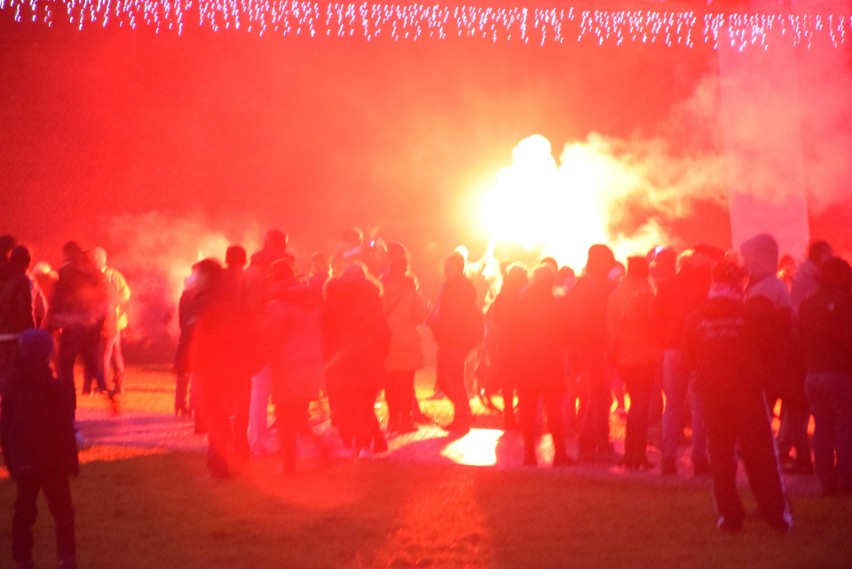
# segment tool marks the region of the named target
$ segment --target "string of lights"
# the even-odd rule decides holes
[[[307,0],[0,0],[0,12],[11,13],[17,23],[29,22],[51,26],[70,24],[82,30],[93,26],[151,30],[155,33],[184,34],[193,27],[220,32],[230,31],[261,35],[403,41],[411,42],[457,38],[490,42],[512,42],[541,46],[574,42],[611,46],[645,44],[691,48],[702,45],[717,49],[723,41],[736,49],[770,49],[773,44],[782,43],[808,47],[821,43],[836,47],[845,45],[852,30],[852,14],[809,14],[703,13],[679,10],[606,10],[571,7],[552,8],[534,7],[495,7],[472,5],[360,2],[319,2]]]

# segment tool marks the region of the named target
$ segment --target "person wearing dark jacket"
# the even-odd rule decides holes
[[[76,567],[75,525],[69,478],[79,474],[78,452],[74,428],[74,408],[72,395],[63,384],[55,379],[50,368],[53,339],[43,330],[29,329],[22,334],[19,341],[20,355],[10,374],[9,385],[0,405],[0,440],[6,464],[17,490],[12,526],[12,545],[15,568],[32,568],[33,533],[32,529],[36,519],[36,502],[39,492],[43,491],[55,523],[59,567],[67,569]]]
[[[6,277],[0,281],[0,395],[2,395],[9,368],[17,354],[19,337],[22,332],[35,326],[34,309],[33,283],[27,273],[31,260],[29,252],[24,246],[17,246],[12,249],[6,268]]]
[[[223,479],[232,475],[232,466],[249,458],[247,434],[248,424],[248,404],[250,392],[250,379],[257,366],[257,343],[254,323],[245,308],[228,293],[221,264],[212,259],[205,259],[196,264],[197,284],[196,299],[202,307],[190,340],[189,357],[201,421],[208,432],[208,469],[213,478]]]
[[[355,454],[387,451],[387,445],[375,414],[374,403],[383,383],[385,360],[390,346],[390,332],[383,310],[380,287],[370,279],[363,263],[356,261],[347,265],[339,276],[334,277],[326,283],[321,311],[321,328],[326,366],[326,380],[334,421],[346,446],[350,447]]]
[[[518,401],[524,444],[524,465],[537,465],[536,450],[537,444],[536,427],[540,404],[544,407],[554,449],[553,466],[569,466],[575,462],[566,452],[563,427],[562,404],[565,377],[563,351],[566,323],[553,292],[556,274],[550,266],[542,264],[535,269],[530,283],[520,295],[519,307],[517,355]]]
[[[490,313],[493,317],[494,329],[496,336],[496,346],[494,361],[504,402],[503,417],[505,431],[516,429],[514,402],[515,394],[518,388],[518,345],[521,334],[519,327],[521,293],[528,281],[528,267],[522,263],[517,262],[511,264],[506,271],[501,288],[490,308]]]
[[[814,418],[813,450],[815,468],[820,481],[823,494],[852,494],[852,290],[852,267],[842,259],[830,258],[823,263],[819,289],[802,303],[799,314],[799,325],[806,371],[806,392]]]
[[[649,263],[645,257],[629,257],[627,267],[627,274],[610,296],[608,310],[608,327],[611,358],[624,382],[630,398],[630,407],[626,422],[625,449],[622,465],[628,468],[649,468],[653,466],[649,461],[646,454],[650,400],[654,377],[660,363],[662,351],[659,341],[654,332],[651,315],[654,294],[649,279]]]
[[[482,312],[477,305],[475,288],[471,281],[465,274],[466,260],[463,254],[455,250],[444,261],[445,279],[429,319],[429,325],[438,348],[436,365],[437,383],[453,404],[454,411],[453,420],[445,429],[456,436],[464,435],[470,430],[473,419],[469,398],[464,381],[465,360],[468,354],[482,338],[484,327]]]
[[[62,248],[67,262],[59,269],[59,276],[43,327],[59,333],[59,349],[57,369],[58,379],[74,390],[74,366],[78,355],[82,356],[87,373],[93,377],[99,390],[107,396],[117,412],[114,396],[106,385],[100,347],[101,332],[109,307],[107,286],[105,280],[83,250],[74,242],[68,242]]]
[[[606,366],[607,334],[607,303],[614,286],[607,276],[616,263],[612,252],[607,245],[597,244],[589,247],[587,263],[583,274],[565,296],[566,315],[568,328],[567,345],[569,363],[580,377],[580,421],[578,439],[578,461],[591,462],[600,457],[605,457],[613,452],[609,437],[609,414],[611,399]]]
[[[666,398],[662,421],[661,471],[663,475],[673,475],[677,473],[678,448],[683,439],[686,417],[689,412],[693,436],[692,461],[694,474],[701,475],[709,473],[706,438],[703,415],[699,399],[695,394],[689,371],[684,364],[682,346],[684,326],[689,315],[706,300],[710,286],[713,263],[712,257],[698,248],[681,253],[678,259],[678,270],[674,278],[659,286],[652,310],[652,317],[663,347],[662,372],[662,387]]]
[[[711,287],[706,301],[687,320],[683,345],[684,362],[695,374],[694,385],[705,415],[718,528],[724,532],[737,533],[742,530],[745,513],[737,491],[736,482],[737,461],[735,448],[739,447],[751,488],[764,519],[773,528],[786,533],[792,528],[792,517],[783,484],[765,396],[767,365],[767,333],[764,322],[759,319],[760,312],[755,312],[743,302],[745,273],[740,267],[729,261],[722,261],[713,270]]]

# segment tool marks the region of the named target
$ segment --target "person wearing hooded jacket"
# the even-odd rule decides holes
[[[622,465],[628,468],[649,468],[653,466],[648,459],[646,453],[651,392],[655,376],[662,357],[662,350],[658,339],[654,333],[651,311],[654,295],[650,280],[649,263],[645,257],[636,256],[628,258],[626,276],[610,296],[608,308],[608,326],[610,355],[624,381],[631,401],[626,423],[625,448]]]
[[[295,471],[297,454],[297,436],[299,432],[308,433],[308,415],[310,402],[317,399],[323,384],[323,366],[322,339],[320,323],[321,291],[296,279],[289,261],[280,260],[272,262],[267,269],[267,283],[270,298],[259,317],[259,340],[263,362],[269,362],[279,444],[283,470],[289,472]]]
[[[12,523],[12,551],[16,569],[32,568],[33,532],[37,511],[36,502],[39,493],[43,491],[55,523],[57,553],[60,569],[76,568],[76,548],[74,515],[69,478],[79,474],[78,448],[75,436],[73,395],[64,384],[55,379],[49,365],[54,341],[47,332],[37,329],[29,329],[21,334],[19,342],[19,356],[10,373],[9,384],[0,404],[0,444],[6,464],[17,490]]]
[[[413,413],[417,404],[414,381],[416,370],[423,368],[424,356],[419,326],[426,320],[427,308],[419,292],[417,279],[408,272],[408,263],[405,250],[401,245],[392,243],[388,247],[388,266],[381,278],[383,289],[383,309],[389,326],[390,334],[389,352],[385,361],[385,391],[388,409],[388,432],[407,432],[416,430]]]
[[[390,331],[383,311],[380,287],[369,277],[364,264],[357,261],[346,265],[341,274],[326,282],[321,310],[321,327],[326,368],[326,377],[333,422],[337,426],[345,446],[351,448],[356,454],[387,451],[387,445],[374,411],[374,404],[384,378],[384,367],[390,341]]]
[[[615,259],[610,247],[597,243],[589,248],[585,270],[565,296],[566,337],[569,365],[575,369],[580,378],[581,393],[579,414],[578,457],[579,462],[591,462],[613,452],[609,436],[609,414],[611,399],[606,366],[607,336],[607,303],[614,286],[609,277],[609,272],[615,265]]]
[[[748,283],[746,289],[746,301],[762,311],[766,319],[772,323],[770,370],[767,396],[772,406],[777,398],[782,400],[781,423],[777,437],[785,471],[809,475],[813,470],[807,430],[810,414],[804,388],[805,377],[801,355],[793,321],[793,307],[790,294],[785,283],[777,276],[779,249],[776,239],[768,234],[760,234],[743,242],[740,248],[743,264],[748,274]],[[795,460],[789,456],[792,449],[795,453]]]

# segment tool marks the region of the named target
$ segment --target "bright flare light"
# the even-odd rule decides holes
[[[590,245],[609,241],[602,206],[598,198],[602,184],[606,179],[603,162],[581,145],[569,147],[563,157],[562,167],[558,166],[552,154],[550,141],[539,135],[534,135],[519,142],[514,150],[512,165],[498,172],[495,188],[483,200],[481,213],[492,242],[499,244],[514,243],[532,251],[555,257],[561,264],[567,264],[579,271],[584,265],[587,251]]]

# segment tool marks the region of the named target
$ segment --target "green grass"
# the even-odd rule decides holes
[[[758,520],[749,520],[741,536],[720,535],[714,528],[712,502],[707,489],[670,487],[628,482],[596,481],[555,474],[548,470],[512,471],[441,465],[413,465],[382,461],[336,461],[326,466],[314,465],[295,477],[278,475],[276,459],[253,461],[240,477],[223,483],[205,479],[204,456],[169,454],[118,460],[89,462],[72,486],[77,512],[79,559],[81,568],[185,568],[508,567],[667,567],[840,568],[852,566],[852,500],[793,496],[797,527],[792,535],[777,535]],[[36,566],[53,567],[52,520],[42,502],[36,530]],[[11,515],[15,486],[7,479],[0,481],[0,510]],[[0,530],[1,566],[9,559],[10,537],[6,521]]]

